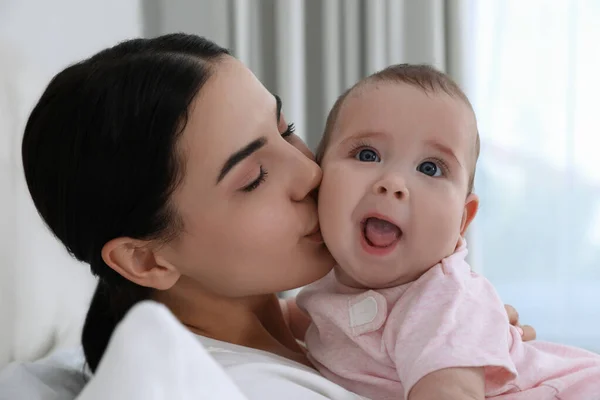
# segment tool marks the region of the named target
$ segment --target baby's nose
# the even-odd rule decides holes
[[[380,195],[392,195],[398,199],[403,199],[407,198],[409,194],[405,181],[402,177],[398,176],[388,176],[383,177],[380,181],[376,182],[373,188],[375,194]]]

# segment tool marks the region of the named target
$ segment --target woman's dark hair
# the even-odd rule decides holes
[[[29,117],[22,142],[22,155],[26,181],[35,206],[49,228],[75,258],[89,264],[92,272],[100,278],[83,327],[82,342],[88,367],[95,371],[116,326],[133,305],[150,297],[151,290],[129,281],[105,264],[101,255],[102,247],[113,238],[126,237],[147,240],[170,240],[183,226],[168,200],[183,176],[183,157],[176,149],[176,143],[187,121],[187,112],[192,101],[210,76],[219,58],[230,53],[225,49],[202,37],[182,34],[171,34],[151,39],[134,39],[119,44],[65,69],[53,78]]]

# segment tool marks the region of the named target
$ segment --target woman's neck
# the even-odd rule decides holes
[[[166,305],[177,318],[191,331],[197,334],[218,340],[270,352],[278,355],[310,366],[305,354],[294,338],[284,319],[279,302],[275,294],[271,294],[241,298],[228,298],[208,293],[190,282],[182,280],[168,291],[156,292],[154,299]]]

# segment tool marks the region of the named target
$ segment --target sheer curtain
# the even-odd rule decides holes
[[[523,320],[536,326],[540,338],[584,347],[600,352],[600,169],[598,165],[600,144],[600,113],[598,109],[600,58],[598,43],[600,36],[600,2],[596,0],[563,1],[557,0],[503,1],[473,2],[473,36],[467,39],[473,50],[471,61],[474,65],[467,87],[477,112],[482,140],[482,154],[475,187],[482,200],[480,213],[476,219],[472,242],[477,265],[495,285],[504,300],[518,307]]]
[[[319,142],[326,116],[338,95],[361,78],[392,63],[407,62],[423,62],[432,64],[442,69],[453,66],[456,70],[462,59],[449,57],[460,50],[459,42],[454,40],[460,34],[460,27],[447,17],[463,12],[467,3],[459,0],[229,0],[145,0],[143,4],[146,35],[152,36],[175,31],[183,31],[207,36],[232,50],[235,55],[248,65],[269,90],[279,94],[283,98],[286,116],[294,122],[300,135],[313,147]]]

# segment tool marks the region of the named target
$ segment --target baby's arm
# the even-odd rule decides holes
[[[425,398],[416,396],[428,396],[440,398],[450,398],[451,392],[457,398],[484,398],[481,394],[481,386],[485,391],[484,370],[492,376],[495,384],[502,386],[516,376],[516,370],[509,352],[512,339],[509,332],[509,321],[505,310],[493,287],[485,278],[472,274],[468,265],[462,261],[435,266],[413,283],[392,309],[386,323],[384,339],[388,353],[396,365],[399,377],[405,389],[405,396],[411,395],[410,400]],[[442,390],[443,396],[434,392]]]
[[[433,372],[420,379],[413,387],[408,396],[408,400],[436,400],[440,399],[449,400],[483,400],[485,397],[485,376],[483,367],[459,367],[455,368],[447,368]]]

